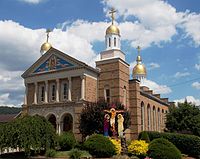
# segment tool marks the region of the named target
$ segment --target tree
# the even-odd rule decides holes
[[[55,147],[55,140],[56,136],[55,131],[53,127],[44,117],[36,116],[24,116],[26,117],[19,118],[11,122],[4,124],[0,125],[0,149],[7,148],[19,148],[24,150],[27,155],[30,155],[31,150],[35,150],[33,151],[38,152],[41,150],[44,150]]]
[[[112,104],[111,105],[103,101],[100,101],[96,103],[89,103],[84,107],[82,112],[80,116],[80,127],[79,127],[81,134],[82,132],[83,137],[86,137],[87,135],[91,135],[95,133],[99,134],[103,134],[104,122],[104,117],[105,113],[104,110],[108,110],[110,109]],[[124,110],[123,114],[124,118],[124,129],[126,129],[129,127],[130,123],[130,115],[128,112],[121,103],[115,103],[115,109],[118,110]],[[116,128],[117,126],[117,121],[116,123]]]
[[[195,135],[200,136],[200,110],[194,105],[186,101],[183,103],[178,103],[178,107],[170,107],[169,112],[166,117],[166,127],[170,132],[187,133]]]

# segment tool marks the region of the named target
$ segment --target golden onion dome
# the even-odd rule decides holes
[[[40,51],[41,52],[43,53],[46,52],[52,47],[50,43],[46,42],[42,44]]]
[[[142,75],[146,76],[146,70],[145,65],[138,63],[137,63],[133,69],[133,73],[132,71],[133,75]]]
[[[106,30],[106,35],[111,34],[115,34],[120,35],[120,31],[118,27],[112,24],[112,25],[109,26]]]

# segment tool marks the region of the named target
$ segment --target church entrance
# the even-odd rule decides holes
[[[56,131],[56,119],[55,115],[51,114],[51,116],[50,114],[48,118],[47,118],[49,122],[53,125],[53,126]]]
[[[67,113],[68,114],[64,114],[62,118],[62,126],[61,124],[62,127],[62,131],[66,132],[69,131],[73,131],[73,118],[71,114]]]

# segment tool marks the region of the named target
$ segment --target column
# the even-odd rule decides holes
[[[71,77],[68,77],[69,84],[68,87],[68,100],[71,101]]]
[[[59,102],[59,92],[60,88],[59,90],[60,86],[60,82],[59,79],[56,79],[56,102]]]
[[[27,98],[28,88],[28,84],[25,83],[25,90],[24,101],[24,105],[27,105]]]
[[[37,104],[37,96],[38,90],[38,86],[37,82],[35,82],[35,86],[34,99],[34,104]]]
[[[48,81],[45,81],[45,103],[48,103]]]
[[[81,76],[81,100],[84,100],[85,98],[85,76]]]

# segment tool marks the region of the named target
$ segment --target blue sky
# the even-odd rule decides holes
[[[195,102],[200,106],[200,10],[200,0],[169,0],[167,1],[155,0],[61,0],[0,0],[0,80],[1,84],[0,91],[0,105],[11,105],[19,106],[23,101],[24,88],[21,74],[36,60],[40,57],[40,46],[45,40],[45,29],[49,28],[53,30],[50,36],[50,41],[53,46],[58,49],[93,66],[94,66],[94,61],[98,59],[99,52],[105,49],[104,41],[105,31],[110,24],[110,19],[108,15],[108,10],[113,7],[117,10],[115,25],[118,25],[121,32],[121,49],[126,55],[126,60],[131,66],[131,70],[134,65],[137,54],[136,47],[139,44],[142,48],[141,56],[142,54],[143,61],[147,68],[148,73],[146,85],[153,89],[156,93],[161,93],[163,97],[168,97],[172,101],[182,101],[186,98],[190,101]]]

